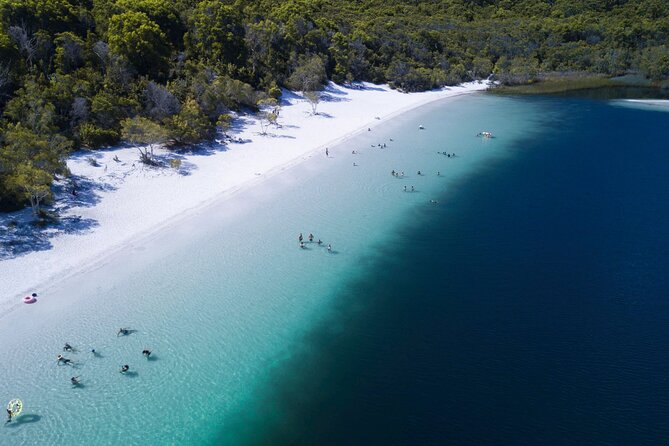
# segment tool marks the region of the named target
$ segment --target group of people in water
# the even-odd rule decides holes
[[[58,354],[56,358],[57,360],[57,365],[66,365],[75,366],[75,363],[70,359],[63,356],[63,354]],[[134,330],[122,327],[117,332],[117,337],[126,336],[130,335]],[[80,387],[82,384],[79,376],[71,376],[70,381],[73,387]],[[75,353],[76,351],[72,345],[66,342],[63,347],[63,352]],[[130,365],[125,364],[120,367],[119,373],[126,374],[130,369]],[[146,359],[150,358],[152,351],[146,348],[142,350],[142,354]],[[96,357],[100,356],[96,349],[91,349],[91,353]]]
[[[303,233],[299,233],[298,239],[299,245],[301,249],[306,249],[306,245],[304,239]],[[311,232],[307,238],[309,243],[314,243],[314,236]],[[325,243],[319,238],[315,243],[319,246],[321,246]],[[332,253],[332,248],[331,244],[328,244],[327,247],[328,252]]]

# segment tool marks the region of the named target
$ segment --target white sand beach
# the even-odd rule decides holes
[[[137,148],[125,147],[75,154],[67,162],[76,183],[67,182],[59,188],[55,204],[62,222],[56,229],[42,229],[39,238],[33,240],[28,237],[14,254],[8,255],[0,263],[0,318],[22,305],[22,296],[34,292],[45,295],[62,280],[99,266],[114,253],[129,247],[142,238],[175,223],[178,219],[204,208],[213,201],[260,182],[266,178],[314,156],[325,156],[325,149],[343,141],[361,131],[374,131],[375,125],[390,117],[435,100],[486,89],[488,84],[474,82],[455,87],[421,93],[404,94],[384,86],[361,84],[351,88],[330,84],[326,90],[317,115],[312,115],[310,104],[299,94],[285,92],[277,127],[270,127],[267,135],[261,135],[260,123],[248,115],[239,116],[229,134],[238,142],[214,143],[183,153],[157,149],[156,155],[167,167],[148,167],[139,163]],[[29,225],[30,210],[3,216],[0,222],[3,243],[14,243],[28,232],[38,230]],[[169,166],[169,159],[180,158],[181,164],[178,170]]]

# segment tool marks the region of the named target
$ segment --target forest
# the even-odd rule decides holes
[[[279,100],[282,87],[317,93],[329,79],[340,84],[361,81],[387,83],[408,93],[493,76],[503,84],[526,84],[545,72],[582,72],[612,76],[635,72],[657,82],[669,78],[669,1],[659,0],[168,0],[0,0],[0,212],[50,200],[52,183],[69,175],[65,160],[73,150],[94,150],[124,141],[139,144],[168,146],[177,150],[207,139],[230,128],[233,112],[255,110]],[[151,153],[143,152],[142,161],[151,165]]]

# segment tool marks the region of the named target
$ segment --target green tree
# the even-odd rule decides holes
[[[258,115],[261,128],[261,135],[267,135],[267,130],[269,125],[276,124],[279,115],[277,109],[278,103],[276,99],[272,98],[264,98],[258,102],[258,104],[260,111]]]
[[[127,118],[121,122],[121,131],[123,139],[136,145],[140,155],[140,161],[145,164],[154,166],[159,164],[154,159],[154,149],[164,143],[168,140],[168,134],[162,126],[146,118],[137,116],[133,118]]]
[[[216,122],[216,126],[226,139],[228,136],[227,132],[228,132],[232,126],[232,116],[228,114],[221,114]]]
[[[171,45],[176,48],[183,47],[183,37],[186,30],[183,22],[180,17],[179,11],[174,2],[169,2],[162,0],[116,0],[116,7],[123,12],[131,11],[144,13],[154,22],[155,22],[166,35]]]
[[[317,115],[317,108],[321,100],[321,93],[318,91],[307,91],[303,94],[309,103],[312,109],[312,115]]]
[[[161,28],[145,14],[141,12],[125,12],[111,17],[109,24],[108,40],[110,50],[128,61],[137,69],[139,73],[158,78],[165,76],[167,72],[170,49],[166,43],[166,37]]]
[[[188,26],[188,33],[186,37],[187,49],[192,56],[221,67],[233,66],[242,66],[244,61],[244,30],[238,9],[215,0],[208,0],[199,2],[190,15]],[[230,75],[234,70],[227,68],[226,70]]]
[[[25,162],[18,165],[8,178],[8,185],[15,190],[19,198],[25,200],[29,201],[34,215],[38,215],[40,210],[40,205],[47,199],[51,197],[51,184],[54,177],[44,170],[34,166],[29,162]]]
[[[211,137],[213,127],[194,99],[190,98],[183,105],[179,113],[166,118],[165,123],[168,138],[176,145],[191,145]]]
[[[290,88],[301,91],[320,91],[327,79],[324,60],[318,55],[301,58],[298,65],[288,79],[287,83]]]

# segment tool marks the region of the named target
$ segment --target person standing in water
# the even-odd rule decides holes
[[[327,146],[325,150],[326,157],[330,156],[329,155],[329,152]]]
[[[328,244],[327,248],[328,252],[332,252],[332,248],[331,244]]]
[[[311,232],[308,237],[309,242],[312,243],[314,238],[313,234]]]

